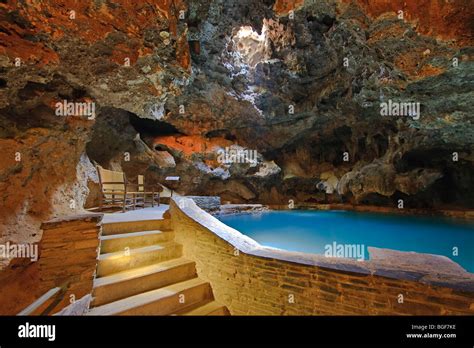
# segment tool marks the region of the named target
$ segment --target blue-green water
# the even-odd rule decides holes
[[[447,218],[435,217],[418,217],[398,215],[341,211],[273,211],[258,213],[248,213],[219,216],[219,220],[257,241],[262,245],[287,250],[321,254],[325,254],[325,246],[332,244],[361,244],[365,246],[364,258],[368,259],[367,247],[387,248],[396,250],[443,255],[448,257],[459,264],[469,272],[474,272],[474,224]],[[458,256],[452,255],[456,247]]]

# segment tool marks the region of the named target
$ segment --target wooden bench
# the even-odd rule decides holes
[[[99,209],[115,207],[121,207],[124,213],[128,207],[134,209],[138,206],[145,206],[147,202],[147,197],[151,199],[151,206],[155,206],[155,199],[160,206],[160,190],[153,187],[149,188],[144,185],[144,177],[141,175],[138,176],[138,184],[128,183],[125,173],[117,171],[108,170],[101,167],[102,166],[97,166],[97,170],[99,175],[99,180],[101,192],[99,203]]]
[[[138,180],[137,189],[137,198],[136,205],[141,205],[145,206],[147,202],[147,195],[151,200],[151,206],[154,206],[155,199],[157,198],[158,206],[160,205],[160,196],[161,198],[160,191],[162,190],[161,185],[155,186],[145,186],[144,175],[138,175],[137,182]]]

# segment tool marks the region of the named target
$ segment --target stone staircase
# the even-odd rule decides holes
[[[229,315],[228,309],[214,300],[212,289],[209,283],[200,279],[197,275],[195,263],[183,257],[182,252],[182,246],[174,241],[174,233],[171,229],[169,219],[136,221],[103,224],[99,258],[93,290],[93,301],[87,315]]]

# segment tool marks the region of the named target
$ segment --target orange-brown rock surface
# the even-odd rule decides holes
[[[452,39],[461,44],[468,44],[472,45],[473,41],[474,24],[472,20],[474,16],[474,8],[471,0],[458,0],[454,1],[446,0],[356,0],[355,1],[369,17],[375,18],[386,13],[391,12],[401,14],[399,11],[403,11],[403,16],[414,25],[417,31],[422,34],[438,38],[442,40],[448,40]],[[342,0],[345,3],[352,3],[354,0]]]
[[[41,236],[38,225],[54,215],[66,215],[96,204],[97,180],[94,164],[125,171],[131,182],[142,173],[148,182],[162,181],[169,175],[181,175],[181,193],[197,195],[220,195],[224,201],[286,204],[289,199],[306,202],[344,202],[392,206],[402,198],[407,208],[430,208],[445,207],[472,208],[474,136],[471,125],[473,105],[473,9],[468,0],[450,1],[327,0],[315,1],[230,0],[223,2],[207,0],[27,1],[6,0],[0,3],[0,145],[3,155],[0,161],[0,229],[2,241],[37,241]],[[419,102],[421,118],[381,116],[381,103],[394,102]],[[56,115],[58,102],[95,103],[95,117]],[[217,159],[220,151],[256,153],[256,163],[223,163]]]
[[[82,210],[92,187],[97,185],[93,167],[85,153],[86,144],[90,141],[96,118],[101,119],[114,108],[154,119],[167,95],[179,92],[181,80],[188,78],[190,71],[190,59],[186,35],[186,23],[179,19],[180,11],[186,11],[186,2],[168,0],[150,1],[65,1],[4,1],[0,5],[0,146],[2,153],[0,164],[0,186],[2,193],[0,197],[1,241],[22,242],[40,240],[39,223],[55,215],[66,215]],[[78,103],[95,102],[95,117],[72,116],[62,117],[56,115],[56,103],[64,101]],[[135,150],[147,159],[146,150]]]

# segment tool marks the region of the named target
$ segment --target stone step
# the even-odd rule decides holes
[[[151,231],[144,231],[102,236],[100,237],[101,243],[100,245],[101,253],[109,253],[119,251],[124,251],[128,247],[129,249],[142,247],[172,240],[174,239],[174,233],[170,231],[166,232],[158,230],[153,230]]]
[[[102,228],[102,235],[104,236],[117,234],[156,230],[167,231],[171,230],[171,219],[155,219],[153,220],[127,221],[125,222],[103,223]]]
[[[87,315],[168,315],[179,311],[196,303],[212,299],[212,292],[210,284],[198,278],[194,278],[183,282],[177,283],[158,289],[136,295],[91,309]]]
[[[216,301],[210,300],[208,301],[200,302],[189,308],[176,313],[176,315],[189,316],[225,316],[230,314],[227,308]]]
[[[131,249],[128,252],[124,251],[109,253],[99,255],[97,270],[97,277],[102,277],[129,270],[150,265],[182,256],[182,246],[174,242],[164,242],[162,243],[144,247]]]
[[[184,281],[196,277],[195,262],[182,258],[178,258],[167,261],[114,274],[109,276],[94,279],[93,298],[92,306],[98,306],[148,291]]]

